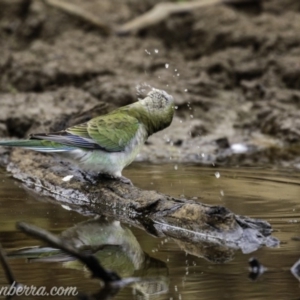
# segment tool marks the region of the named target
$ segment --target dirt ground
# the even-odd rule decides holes
[[[44,131],[68,124],[70,117],[98,105],[98,111],[105,112],[113,106],[122,106],[137,100],[136,86],[144,83],[165,90],[174,96],[177,108],[173,124],[168,129],[151,137],[137,159],[146,161],[159,162],[165,161],[256,165],[261,164],[275,164],[300,167],[300,0],[268,0],[238,6],[220,5],[209,6],[187,13],[170,16],[160,23],[130,35],[119,36],[104,29],[100,29],[79,17],[48,5],[46,1],[30,0],[0,0],[0,136],[21,138],[34,131]],[[94,0],[82,1],[73,1],[79,8],[96,16],[109,28],[114,28],[144,13],[160,1],[148,0]]]

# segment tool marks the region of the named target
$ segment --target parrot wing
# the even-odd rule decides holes
[[[123,151],[130,141],[135,135],[139,127],[139,121],[135,118],[126,114],[116,113],[97,117],[85,123],[73,126],[64,131],[46,134],[37,134],[31,135],[31,139],[39,139],[51,141],[63,144],[67,146],[88,149],[100,149],[109,152],[119,152]]]

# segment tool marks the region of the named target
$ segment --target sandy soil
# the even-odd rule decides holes
[[[155,162],[168,161],[238,164],[264,164],[268,163],[300,167],[300,0],[262,0],[261,5],[235,6],[218,5],[199,9],[190,14],[175,15],[158,24],[133,35],[121,36],[98,29],[77,17],[67,14],[40,1],[31,0],[0,0],[0,136],[24,137],[30,132],[58,128],[70,122],[70,117],[98,105],[98,111],[106,112],[109,106],[122,106],[137,100],[136,86],[144,82],[158,88],[164,89],[175,97],[177,109],[175,118],[171,127],[149,139],[138,159]],[[76,0],[77,4],[83,9],[97,16],[109,27],[116,27],[148,10],[159,1],[117,0],[96,0],[82,1]]]

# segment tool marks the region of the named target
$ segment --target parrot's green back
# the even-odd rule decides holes
[[[95,143],[102,149],[109,152],[116,152],[123,151],[128,144],[131,139],[133,139],[139,127],[139,120],[127,114],[124,111],[118,110],[110,114],[103,116],[96,117],[85,124],[81,124],[77,126],[73,126],[65,131],[71,134],[88,140]]]

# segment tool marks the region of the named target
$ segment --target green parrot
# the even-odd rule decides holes
[[[81,169],[90,173],[105,174],[122,181],[131,184],[130,180],[122,175],[122,170],[132,162],[149,136],[167,127],[171,124],[174,113],[174,102],[173,97],[162,90],[152,88],[145,98],[134,103],[117,109],[107,114],[93,118],[87,122],[70,127],[62,131],[51,133],[31,135],[29,139],[25,140],[4,140],[0,141],[1,146],[21,147],[27,149],[43,152],[58,153],[65,158],[74,163]]]

